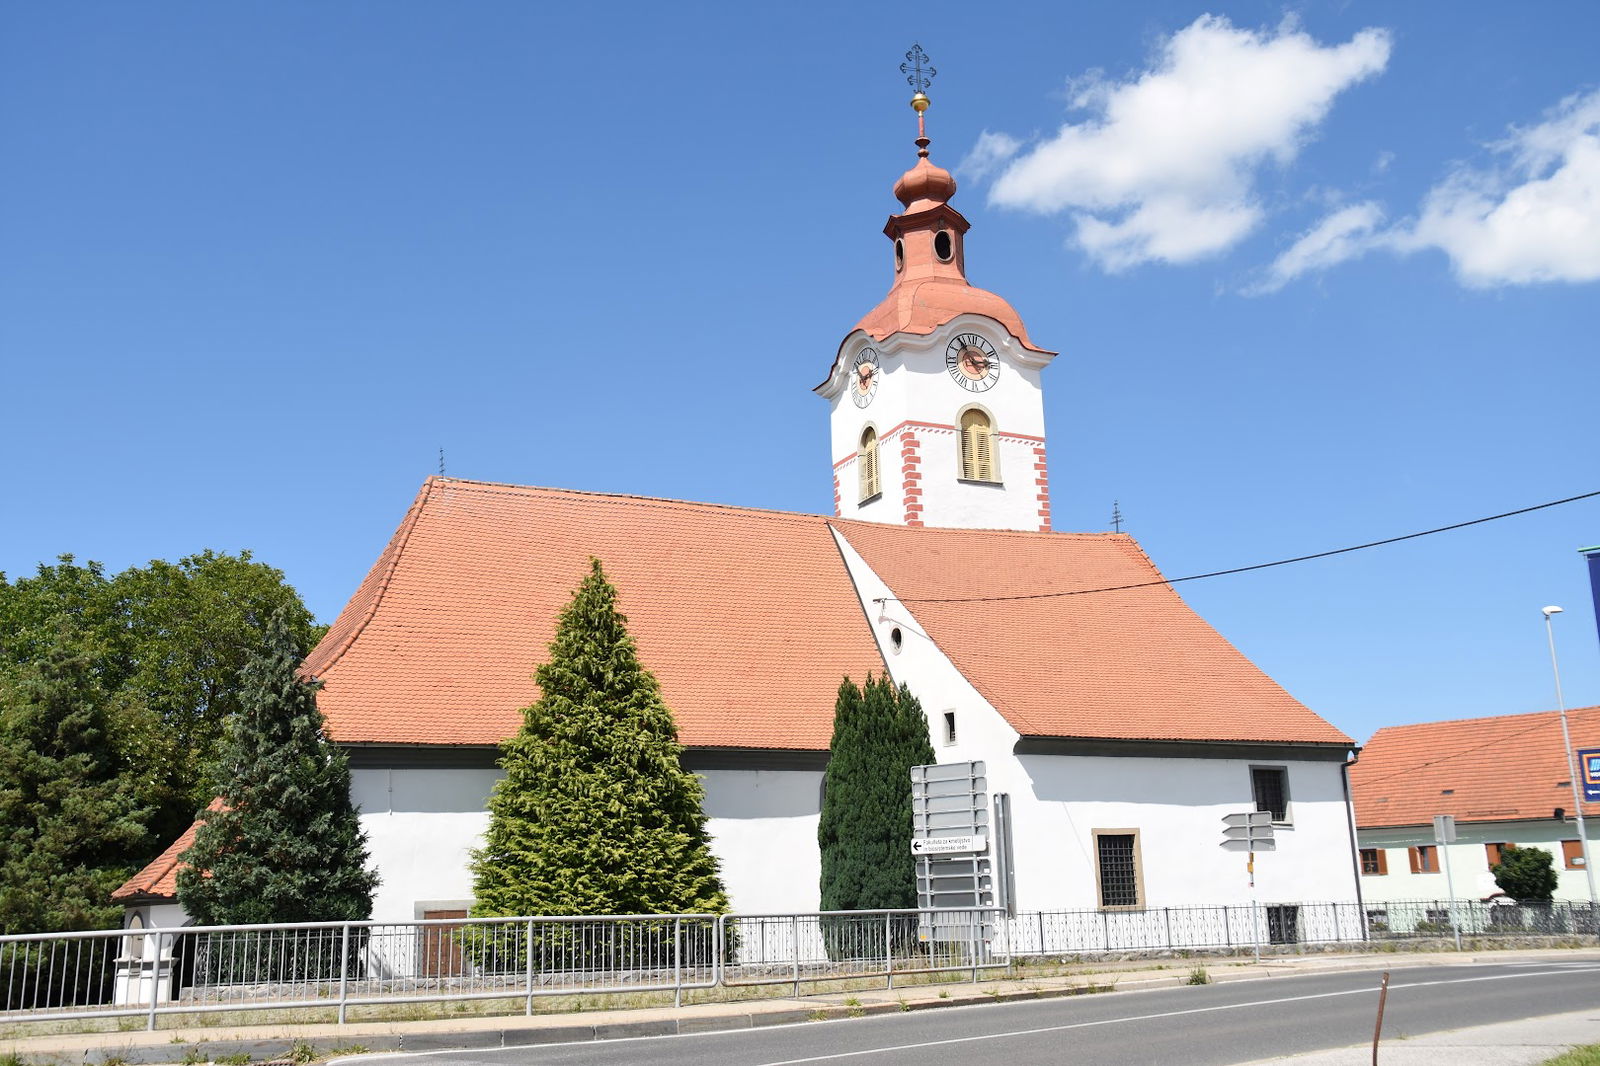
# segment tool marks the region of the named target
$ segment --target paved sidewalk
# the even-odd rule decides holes
[[[1469,953],[1323,955],[1268,957],[1260,963],[1238,958],[1204,958],[1095,963],[1063,976],[1033,976],[968,983],[868,989],[803,997],[695,1004],[686,1006],[555,1014],[444,1017],[419,1021],[336,1024],[194,1026],[104,1033],[0,1038],[0,1052],[39,1066],[70,1066],[81,1063],[157,1064],[210,1061],[243,1054],[257,1063],[284,1059],[296,1044],[307,1044],[321,1057],[359,1050],[374,1052],[508,1047],[749,1028],[961,1005],[1078,995],[1113,989],[1123,991],[1183,985],[1199,966],[1217,983],[1329,972],[1399,970],[1422,966],[1547,960],[1600,960],[1600,948]],[[1600,1010],[1487,1027],[1383,1044],[1381,1066],[1411,1066],[1418,1063],[1482,1064],[1538,1063],[1573,1044],[1600,1042]],[[1371,1064],[1370,1045],[1278,1060],[1304,1066]]]
[[[1536,1066],[1577,1045],[1600,1044],[1600,1006],[1593,1010],[1574,1012],[1409,1037],[1402,1041],[1385,1041],[1379,1046],[1379,1066]],[[1294,1066],[1371,1066],[1373,1050],[1369,1044],[1257,1061],[1243,1066],[1265,1066],[1269,1064],[1290,1064]]]

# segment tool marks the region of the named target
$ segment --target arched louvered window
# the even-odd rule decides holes
[[[878,442],[875,430],[869,426],[862,433],[858,455],[858,467],[860,486],[860,502],[865,502],[880,494]]]
[[[977,409],[970,409],[962,413],[960,421],[960,444],[961,476],[963,480],[990,482],[998,482],[999,478],[994,445],[992,424],[988,415]]]

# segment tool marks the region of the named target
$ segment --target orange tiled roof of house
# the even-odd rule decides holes
[[[859,681],[885,668],[824,517],[666,500],[430,478],[375,566],[304,667],[325,683],[318,699],[332,737],[343,743],[495,745],[521,726],[520,710],[538,698],[533,670],[547,658],[558,615],[597,557],[613,583],[643,664],[655,674],[686,746],[805,750],[827,749],[838,683],[845,674]]]
[[[177,877],[179,869],[184,865],[181,860],[184,853],[193,845],[196,833],[203,820],[198,819],[158,856],[116,890],[111,897],[113,902],[126,903],[144,900],[172,900],[177,898]],[[213,799],[207,810],[222,810],[222,799]]]
[[[1558,711],[1384,727],[1372,736],[1349,772],[1358,828],[1374,828],[1428,824],[1435,815],[1448,814],[1465,823],[1550,818],[1559,806],[1572,816],[1572,791]],[[1600,706],[1567,711],[1573,748],[1600,747]],[[1584,816],[1600,816],[1600,804],[1584,803]]]
[[[325,683],[318,702],[339,742],[453,745],[496,744],[520,726],[520,709],[538,698],[532,672],[547,656],[556,620],[595,555],[607,569],[645,665],[656,674],[686,746],[821,751],[828,747],[837,682],[885,667],[830,528],[837,528],[901,597],[996,595],[1160,581],[1160,575],[1130,537],[906,528],[726,506],[430,478],[387,548],[305,666]],[[1163,585],[1118,594],[960,605],[912,605],[913,615],[979,690],[1024,735],[1079,737],[1345,744],[1350,740],[1285,693]]]
[[[908,613],[994,707],[1024,736],[1120,739],[1349,744],[1351,739],[1293,698],[1186,605],[1131,537],[1124,534],[1073,534],[900,527],[859,522],[837,522],[846,539],[903,602],[890,608]],[[1063,593],[1142,584],[1116,592],[1038,597],[1038,593]]]

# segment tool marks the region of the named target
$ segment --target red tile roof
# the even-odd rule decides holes
[[[538,698],[532,671],[546,658],[557,615],[596,556],[606,567],[645,665],[656,674],[687,746],[826,750],[838,680],[884,670],[868,621],[829,529],[835,525],[901,597],[1002,595],[1160,581],[1159,574],[1130,537],[906,528],[733,507],[431,478],[373,569],[305,665],[326,684],[318,698],[333,737],[342,742],[446,745],[495,744],[519,728],[519,709]],[[984,696],[1025,736],[1346,744],[1350,740],[1285,693],[1188,608],[1169,586],[1090,596],[909,607],[911,613]]]
[[[183,865],[181,857],[194,843],[196,832],[204,819],[198,819],[155,859],[116,890],[111,897],[113,902],[129,903],[147,900],[172,900],[177,898],[177,873]],[[219,797],[208,806],[208,810],[222,810],[222,801]]]
[[[1358,828],[1425,825],[1436,815],[1447,814],[1467,823],[1550,818],[1558,806],[1572,816],[1572,792],[1558,712],[1548,712],[1392,726],[1378,730],[1363,749],[1350,775]],[[1600,747],[1600,706],[1567,711],[1573,748]],[[1600,804],[1584,803],[1584,816],[1600,816]]]
[[[656,674],[686,746],[826,750],[840,677],[863,678],[884,668],[834,540],[823,517],[694,503],[430,478],[387,548],[305,666],[326,683],[318,698],[332,737],[341,742],[459,745],[496,744],[521,726],[520,710],[539,696],[532,672],[547,656],[557,617],[597,556],[614,584],[644,665]]]
[[[903,602],[889,610],[907,612],[982,694],[1022,735],[1047,737],[1348,744],[1351,740],[1287,693],[1183,603],[1132,538],[1123,534],[1079,534],[916,528],[841,521],[836,523],[850,543]],[[1147,587],[1094,594],[1012,599],[1006,597],[1143,584]],[[916,602],[970,597],[997,597],[976,602]]]

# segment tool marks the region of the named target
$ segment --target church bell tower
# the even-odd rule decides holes
[[[914,48],[902,68],[915,91],[910,104],[918,115],[917,161],[892,187],[904,210],[890,217],[883,231],[892,245],[892,282],[886,297],[843,338],[828,378],[813,390],[830,402],[835,515],[848,518],[911,525],[1048,531],[1051,527],[1040,373],[1057,354],[1033,345],[1019,316],[1002,297],[971,285],[966,278],[965,238],[971,224],[949,203],[957,188],[952,174],[929,161],[925,114],[930,102],[925,92],[933,72],[919,46]]]

